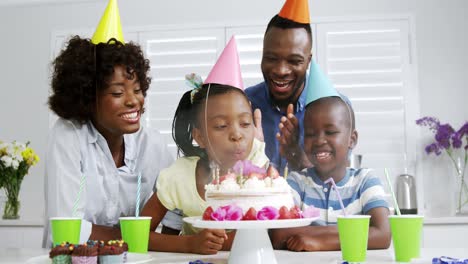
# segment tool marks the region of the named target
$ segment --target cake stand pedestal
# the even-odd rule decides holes
[[[239,221],[205,221],[200,218],[202,217],[188,217],[183,220],[198,228],[223,229],[237,229],[229,257],[228,262],[230,264],[243,264],[247,263],[258,264],[277,264],[276,258],[266,229],[275,228],[289,228],[309,225],[319,217],[312,218],[279,220],[275,220]]]

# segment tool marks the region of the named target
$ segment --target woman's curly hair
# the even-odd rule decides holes
[[[145,59],[140,46],[131,42],[124,44],[114,39],[110,39],[107,43],[93,44],[90,39],[83,39],[78,36],[74,36],[69,40],[68,45],[58,56],[53,62],[52,89],[52,94],[49,98],[48,103],[51,110],[64,119],[73,119],[82,122],[90,120],[95,110],[97,91],[102,90],[108,87],[108,83],[112,77],[115,66],[125,66],[130,79],[134,76],[138,79],[144,96],[145,96],[151,82],[151,78],[147,75],[150,68],[149,61]]]

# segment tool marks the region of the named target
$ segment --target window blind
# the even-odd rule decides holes
[[[146,126],[156,128],[164,136],[171,154],[176,157],[177,149],[172,137],[172,121],[180,99],[185,92],[190,89],[185,83],[185,75],[189,73],[196,73],[205,79],[225,45],[224,29],[220,28],[213,29],[183,30],[159,31],[140,32],[140,41],[144,49],[145,54],[151,63],[151,70],[152,82],[146,98],[146,104],[147,110],[144,116]]]

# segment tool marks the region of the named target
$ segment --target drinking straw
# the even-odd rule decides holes
[[[77,217],[77,214],[78,204],[80,200],[81,195],[84,188],[85,183],[85,179],[86,179],[85,175],[83,174],[80,180],[80,183],[79,190],[75,199],[75,200],[72,211],[72,215],[73,217]]]
[[[327,184],[325,183],[330,183],[331,181],[332,186],[335,190],[337,194],[341,208],[342,208],[343,214],[345,216],[347,216],[346,212],[341,196],[335,183],[332,177],[331,177],[323,183]]]
[[[396,214],[400,216],[401,214],[396,198],[395,194],[393,190],[392,184],[389,176],[387,168],[384,168],[384,171],[386,176],[387,182],[389,186],[390,190],[393,200],[396,212],[398,213]]]
[[[287,162],[284,169],[284,173],[283,176],[285,180],[287,179],[288,175],[288,164]]]
[[[138,217],[139,217],[140,198],[141,186],[141,174],[142,173],[138,174],[137,183],[137,190],[136,203],[135,216]]]
[[[244,164],[242,160],[240,163],[239,174],[241,178],[243,177],[244,169]]]

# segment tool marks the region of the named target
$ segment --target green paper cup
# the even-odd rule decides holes
[[[122,239],[127,243],[129,248],[128,252],[141,253],[148,253],[148,246],[150,227],[151,217],[119,217]]]
[[[395,258],[396,262],[410,262],[412,258],[418,258],[420,255],[420,247],[421,235],[423,224],[423,216],[419,215],[390,215],[389,219],[391,230],[393,243]]]
[[[81,218],[71,217],[54,217],[50,218],[52,234],[52,238],[54,246],[62,243],[63,242],[68,242],[74,244],[78,244],[80,241],[81,222]]]
[[[365,262],[366,258],[368,238],[368,234],[370,218],[370,215],[351,215],[347,216],[338,216],[337,221],[339,236],[340,243],[342,255],[343,260],[350,262]]]

